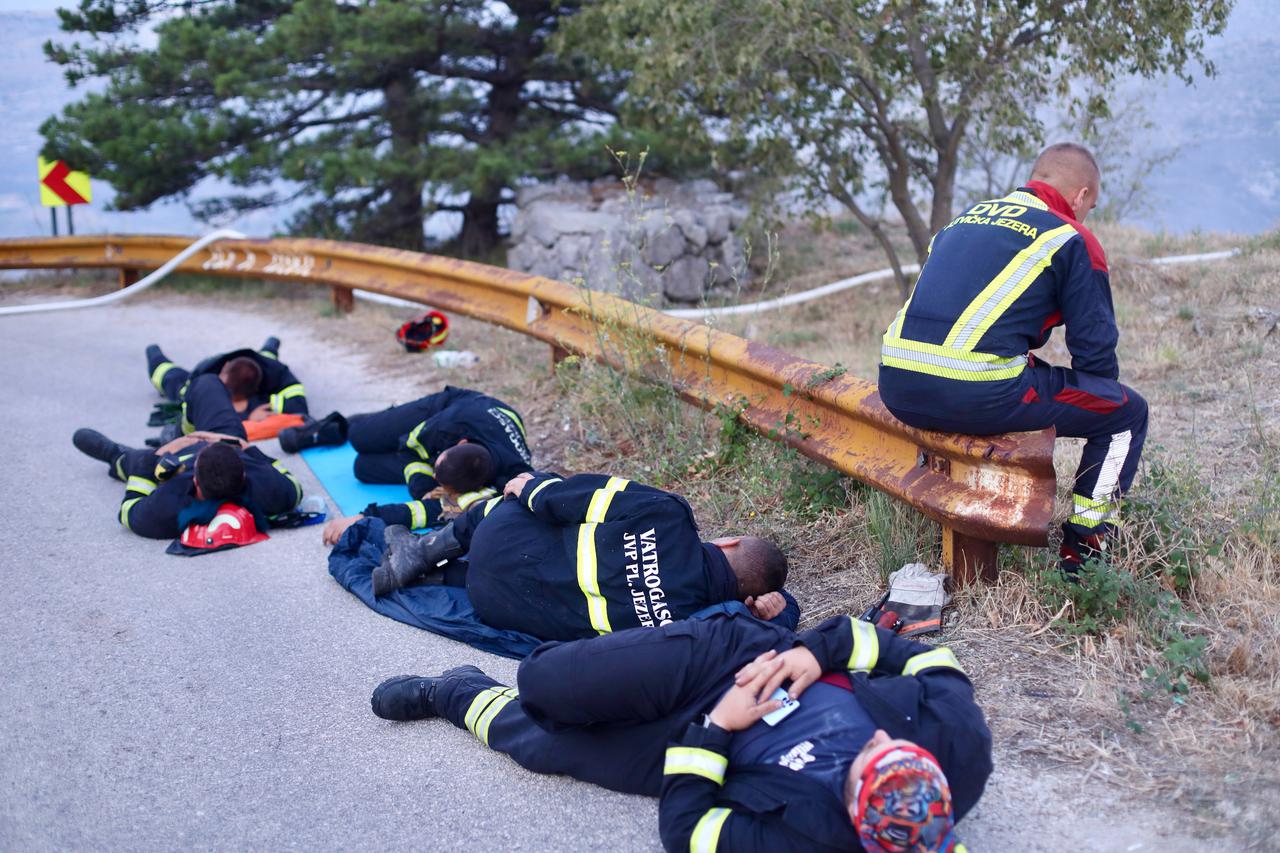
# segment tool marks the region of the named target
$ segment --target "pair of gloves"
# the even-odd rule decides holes
[[[895,632],[900,636],[907,637],[925,634],[941,630],[941,611],[950,603],[951,597],[946,588],[948,578],[947,574],[930,572],[923,563],[911,563],[890,574],[888,591],[880,601],[863,613],[862,619]]]

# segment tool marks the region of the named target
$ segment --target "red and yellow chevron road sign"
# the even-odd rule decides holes
[[[38,170],[42,205],[50,207],[90,203],[92,196],[89,175],[84,172],[73,171],[61,160],[47,161],[41,156],[38,160]]]

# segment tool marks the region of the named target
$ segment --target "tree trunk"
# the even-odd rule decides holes
[[[384,107],[391,133],[391,162],[400,167],[386,182],[388,198],[379,208],[378,215],[371,229],[378,243],[419,252],[424,250],[424,219],[422,199],[424,182],[419,176],[421,169],[407,168],[418,160],[422,137],[421,116],[415,97],[417,85],[411,70],[403,72],[383,85]]]
[[[463,225],[458,240],[458,251],[464,257],[471,259],[486,259],[499,244],[498,217],[498,209],[501,197],[501,186],[496,191],[483,195],[472,193],[463,210]]]

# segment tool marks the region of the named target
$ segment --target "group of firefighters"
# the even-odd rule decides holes
[[[502,685],[473,666],[386,680],[372,694],[373,713],[397,722],[443,716],[532,771],[568,775],[613,789],[660,796],[660,835],[667,849],[931,851],[963,850],[953,827],[978,801],[991,770],[991,737],[970,683],[950,649],[917,643],[855,617],[839,615],[798,634],[784,617],[787,559],[774,543],[749,535],[702,541],[691,508],[682,497],[614,475],[562,476],[535,469],[522,417],[514,406],[477,391],[454,387],[378,413],[310,419],[303,387],[281,359],[274,337],[258,350],[238,350],[182,370],[153,345],[146,351],[151,382],[176,407],[177,435],[154,450],[127,448],[90,429],[77,430],[73,443],[126,485],[119,521],[140,536],[169,539],[234,507],[259,530],[298,504],[302,488],[284,466],[248,443],[244,423],[278,413],[302,415],[305,421],[279,435],[286,452],[349,441],[357,452],[353,474],[363,482],[407,484],[409,502],[369,505],[358,515],[329,521],[322,536],[332,545],[364,517],[382,519],[386,548],[371,580],[379,598],[416,583],[464,586],[482,622],[546,640],[520,664],[516,687]],[[1058,435],[1086,438],[1060,549],[1063,576],[1078,582],[1082,570],[1106,571],[1105,542],[1134,474],[1146,433],[1147,403],[1118,379],[1117,332],[1104,252],[1082,223],[1099,198],[1100,171],[1088,150],[1067,142],[1042,151],[1026,185],[1004,197],[974,204],[935,235],[915,289],[884,334],[879,380],[881,400],[896,417],[915,428],[984,435],[1055,427]],[[1052,366],[1032,355],[1063,324],[1072,367]],[[704,615],[707,608],[725,601],[740,605]]]

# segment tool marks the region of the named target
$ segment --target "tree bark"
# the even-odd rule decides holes
[[[382,204],[374,237],[378,243],[421,252],[424,248],[423,180],[415,176],[420,170],[404,168],[387,180],[388,199]],[[383,85],[384,107],[391,133],[391,162],[404,165],[416,161],[423,132],[415,95],[417,86],[412,70],[405,70]]]

